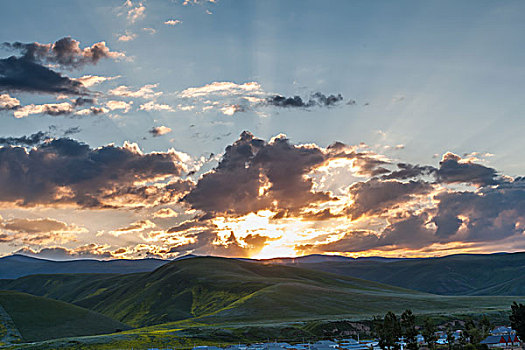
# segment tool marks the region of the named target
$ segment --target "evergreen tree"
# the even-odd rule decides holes
[[[509,318],[511,323],[511,327],[515,330],[518,336],[523,341],[525,341],[525,305],[514,302],[511,308],[511,314]]]
[[[402,313],[401,318],[401,333],[405,340],[407,344],[407,349],[414,350],[418,349],[417,340],[417,335],[418,333],[416,329],[416,318],[414,314],[413,314],[411,310],[407,309]]]
[[[374,326],[376,335],[379,339],[379,345],[382,349],[387,350],[399,349],[399,344],[397,344],[398,339],[401,335],[401,327],[398,319],[396,315],[389,311],[384,317],[382,322],[380,318],[374,318]]]
[[[426,318],[423,325],[422,334],[425,340],[425,341],[430,349],[434,349],[435,348],[435,344],[437,340],[436,331],[436,327],[432,320],[430,318]]]
[[[465,329],[464,331],[469,340],[470,343],[474,345],[478,344],[483,340],[481,331],[476,325],[473,319],[469,318],[465,321]]]
[[[479,324],[480,332],[481,330],[482,339],[484,339],[490,335],[490,332],[492,328],[491,322],[490,321],[486,315],[483,315],[483,316]]]
[[[454,331],[454,330],[450,324],[447,328],[446,333],[446,338],[448,345],[448,349],[450,350],[452,349],[455,342]]]
[[[466,333],[464,329],[461,333],[459,341],[461,346],[464,347],[469,343],[469,341],[467,333]]]

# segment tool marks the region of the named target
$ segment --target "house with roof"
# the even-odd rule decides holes
[[[484,339],[480,344],[484,344],[491,348],[505,348],[519,346],[522,344],[516,334],[502,334],[500,335],[491,335]]]
[[[515,331],[512,328],[504,326],[500,326],[500,327],[495,328],[490,332],[492,336],[493,335],[499,335],[512,334],[514,333],[515,335]]]
[[[349,339],[344,339],[339,342],[339,348],[345,350],[369,350],[369,346],[365,344],[363,344],[356,340],[351,338]]]

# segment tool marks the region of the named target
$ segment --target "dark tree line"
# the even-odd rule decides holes
[[[375,335],[378,339],[380,348],[387,350],[396,350],[400,348],[400,338],[406,343],[406,350],[414,350],[418,349],[417,336],[420,331],[429,349],[435,349],[438,338],[437,334],[438,328],[432,319],[428,317],[424,319],[419,331],[416,327],[416,317],[411,310],[405,310],[399,318],[392,312],[388,312],[383,318],[376,316],[373,321]],[[445,334],[447,342],[447,346],[449,350],[455,349],[470,348],[474,349],[483,347],[478,344],[490,334],[491,326],[489,319],[485,315],[477,322],[470,318],[466,319],[460,339],[458,341],[454,335],[454,330],[450,324],[445,330]]]
[[[514,302],[511,308],[511,315],[509,318],[511,323],[511,327],[515,330],[518,336],[523,341],[525,341],[525,305]]]
[[[379,346],[383,349],[395,350],[401,348],[397,341],[402,337],[407,345],[406,349],[413,350],[418,349],[417,342],[416,318],[411,310],[405,310],[399,318],[392,312],[388,312],[383,318],[376,316],[373,321],[374,326],[373,328],[376,335],[379,340]]]

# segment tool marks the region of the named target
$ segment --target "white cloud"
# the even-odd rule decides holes
[[[99,114],[105,114],[109,112],[109,109],[102,107],[96,107],[92,106],[94,107],[79,110],[73,114],[78,115],[84,116],[92,114],[98,115]]]
[[[135,23],[137,20],[142,19],[145,17],[145,11],[146,9],[142,2],[137,4],[138,5],[133,5],[133,3],[129,0],[125,2],[126,7],[130,8],[127,12],[127,17],[130,22],[131,23]]]
[[[170,208],[163,208],[154,213],[154,218],[166,218],[177,217],[178,215],[179,214],[172,209]]]
[[[128,32],[126,32],[126,33],[119,36],[118,39],[120,41],[126,42],[134,40],[137,36],[136,34]]]
[[[167,111],[174,112],[173,108],[169,105],[165,104],[160,104],[153,102],[155,101],[151,101],[144,104],[140,105],[139,109],[141,110],[150,111]]]
[[[123,110],[122,113],[126,113],[130,110],[133,103],[131,100],[131,102],[119,101],[113,100],[111,100],[106,103],[107,108],[108,108],[113,111],[114,110]]]
[[[7,94],[0,94],[0,110],[9,110],[18,108],[20,105],[20,101],[17,99]]]
[[[237,96],[246,94],[259,95],[264,93],[259,83],[255,82],[249,82],[242,84],[237,84],[233,82],[212,82],[212,83],[205,85],[201,87],[194,87],[183,90],[179,95],[180,97],[185,98],[195,98],[208,96],[212,95],[225,96]]]
[[[227,105],[221,108],[221,112],[226,115],[231,116],[238,112],[244,111],[244,109],[242,106],[238,105]]]
[[[216,0],[184,0],[182,4],[185,6],[188,5],[198,4],[207,2],[211,3],[215,3],[218,1]]]
[[[182,111],[190,111],[194,109],[196,107],[192,105],[184,105],[180,104],[176,106],[178,107],[177,108]]]
[[[182,23],[182,21],[174,19],[171,19],[166,21],[165,20],[164,24],[172,26],[174,26],[178,24]]]
[[[146,27],[142,29],[143,31],[147,32],[151,35],[155,34],[157,32],[156,29],[148,27]]]
[[[154,137],[159,136],[161,136],[169,133],[173,130],[171,128],[164,126],[160,126],[158,127],[153,127],[150,131],[150,132]]]
[[[66,102],[62,102],[64,103],[36,105],[32,104],[23,106],[15,110],[14,113],[15,118],[21,118],[26,117],[33,114],[47,114],[56,116],[57,115],[69,114],[74,112],[74,107],[70,104]]]
[[[163,94],[160,92],[155,92],[154,90],[159,84],[148,84],[135,91],[131,90],[128,86],[122,85],[116,88],[109,91],[109,94],[117,96],[125,97],[129,97],[149,99],[157,97]]]
[[[129,226],[107,232],[110,234],[117,237],[123,234],[141,232],[145,230],[151,229],[157,227],[154,223],[149,220],[142,220],[130,224]]]
[[[102,76],[86,75],[79,78],[73,79],[73,80],[81,82],[85,87],[90,87],[94,85],[99,84],[103,82],[113,80],[119,78],[120,78],[120,76],[108,77]]]

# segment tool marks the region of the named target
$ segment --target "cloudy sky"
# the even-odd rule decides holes
[[[0,256],[18,252],[56,259],[174,257],[189,253],[261,258],[319,253],[348,255],[435,256],[464,252],[524,251],[525,247],[525,164],[524,159],[525,61],[525,3],[518,1],[272,1],[195,0],[53,1],[42,4],[22,0],[2,3],[0,41]]]

